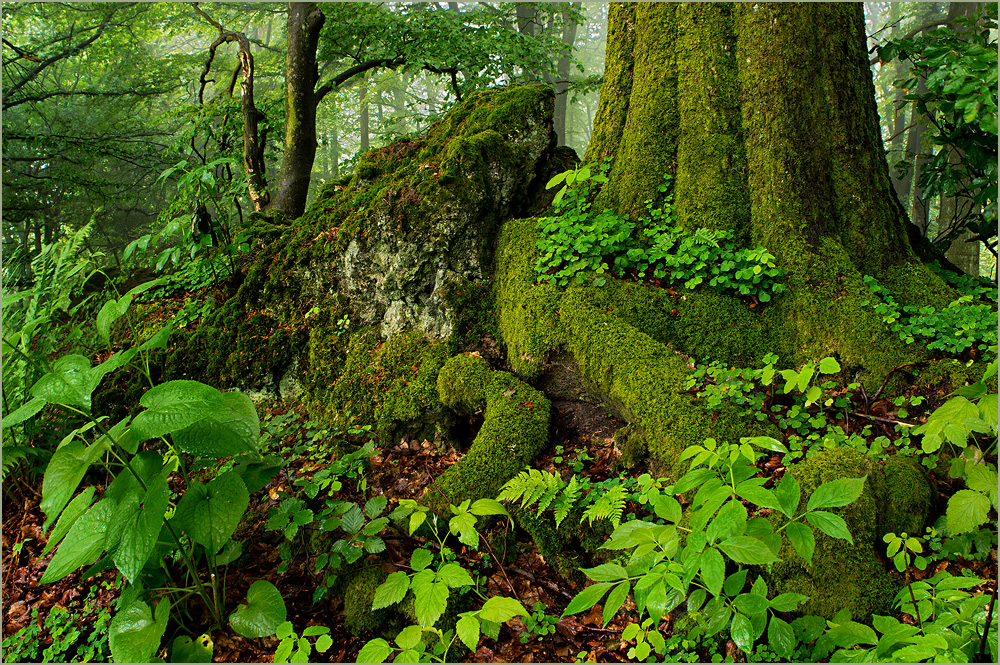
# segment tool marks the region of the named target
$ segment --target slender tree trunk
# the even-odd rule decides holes
[[[316,116],[317,102],[315,91],[317,79],[316,52],[319,34],[325,19],[317,4],[290,2],[288,6],[286,72],[286,116],[283,158],[279,183],[276,187],[271,207],[281,209],[290,218],[301,217],[305,208],[317,144],[316,139]]]
[[[359,115],[360,152],[367,152],[370,148],[369,142],[370,138],[370,126],[368,92],[368,83],[367,74],[363,74],[359,79],[358,90]]]
[[[917,351],[905,348],[864,302],[872,298],[861,276],[874,275],[905,303],[947,304],[952,294],[939,279],[917,260],[907,240],[905,214],[894,196],[882,145],[866,46],[861,5],[794,3],[719,4],[617,3],[611,6],[604,88],[586,160],[613,159],[610,177],[594,206],[642,216],[647,199],[656,201],[664,173],[675,173],[674,201],[678,222],[686,228],[730,229],[747,244],[762,243],[788,272],[788,290],[764,309],[776,353],[791,364],[835,354],[846,364],[879,376]],[[796,63],[796,76],[788,76],[788,62]]]
[[[560,58],[557,63],[557,79],[555,87],[556,94],[554,116],[554,130],[557,136],[557,143],[562,146],[567,144],[566,126],[567,122],[567,92],[571,67],[570,56],[576,39],[577,27],[576,23],[570,20],[570,11],[563,11],[563,21],[562,42],[568,50],[565,56]],[[576,3],[577,10],[581,7],[583,3]]]

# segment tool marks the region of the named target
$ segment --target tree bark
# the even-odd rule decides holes
[[[646,200],[655,200],[664,173],[675,173],[674,200],[678,223],[687,228],[729,229],[748,244],[762,243],[788,272],[788,290],[762,312],[774,334],[775,351],[792,363],[836,354],[849,365],[882,375],[888,363],[912,355],[862,302],[871,298],[861,276],[874,275],[902,302],[946,304],[952,292],[915,257],[907,238],[905,213],[894,197],[881,141],[861,5],[794,3],[721,4],[615,3],[610,10],[605,82],[586,160],[612,159],[610,178],[595,204],[635,216],[644,214]],[[789,63],[795,63],[795,76],[788,75]]]
[[[270,207],[282,209],[289,218],[300,217],[304,212],[317,144],[316,137],[316,112],[318,101],[315,89],[318,77],[316,54],[319,34],[326,18],[315,3],[290,2],[287,21],[286,90],[286,121],[283,157],[279,181]]]

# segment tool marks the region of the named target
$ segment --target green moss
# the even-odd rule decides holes
[[[723,350],[726,358],[754,362],[767,345],[756,346],[766,330],[766,320],[753,319],[753,314],[721,306],[720,296],[696,293],[674,300],[664,290],[659,293],[637,284],[621,284],[610,278],[605,288],[573,287],[563,292],[551,285],[535,285],[535,219],[507,221],[502,230],[496,260],[495,281],[501,333],[508,346],[508,360],[516,372],[533,379],[544,370],[546,359],[560,347],[573,355],[583,379],[608,397],[615,409],[640,430],[657,465],[656,472],[673,476],[676,461],[683,449],[710,436],[733,441],[769,426],[740,420],[734,410],[724,411],[715,419],[708,417],[684,391],[683,383],[689,371],[687,361],[663,342],[681,339],[706,356]],[[720,334],[705,334],[715,328]],[[700,336],[696,323],[703,327]]]
[[[499,337],[498,325],[492,289],[487,285],[464,279],[460,279],[446,287],[444,295],[444,306],[452,323],[452,331],[447,342],[449,354],[453,354],[471,349],[480,345],[484,337],[491,336],[495,338]]]
[[[483,424],[465,457],[451,467],[436,480],[437,491],[433,490],[424,495],[428,505],[442,513],[446,512],[448,503],[458,504],[467,499],[494,498],[505,483],[523,469],[540,451],[547,441],[550,409],[550,402],[542,393],[504,372],[494,371],[480,358],[468,355],[459,355],[448,359],[438,376],[437,387],[442,403],[451,408],[468,413],[483,412]]]
[[[383,341],[373,332],[360,332],[351,337],[343,367],[334,384],[325,395],[314,392],[309,404],[312,416],[321,419],[341,417],[348,412],[359,417],[362,423],[372,424],[376,432],[387,441],[404,432],[416,436],[433,437],[435,423],[444,416],[437,396],[436,377],[445,359],[446,349],[443,344],[431,341],[418,332],[404,333]]]
[[[800,512],[818,485],[840,478],[868,476],[861,498],[846,507],[829,509],[845,519],[854,543],[829,537],[815,529],[816,545],[811,566],[805,564],[785,538],[780,554],[781,561],[773,565],[768,576],[776,594],[788,592],[803,593],[811,598],[798,610],[804,614],[815,614],[830,618],[840,609],[847,608],[856,620],[868,620],[872,613],[890,614],[898,587],[882,565],[884,549],[882,537],[886,531],[907,528],[909,533],[920,533],[926,518],[932,492],[921,470],[909,460],[893,459],[883,465],[876,463],[859,451],[845,448],[829,450],[789,469],[801,486]],[[779,514],[772,514],[772,521],[777,528],[788,520]]]
[[[339,590],[344,602],[344,624],[353,635],[358,636],[384,632],[388,626],[391,616],[389,609],[373,610],[372,605],[376,589],[383,583],[388,575],[381,566],[370,566],[349,574]]]

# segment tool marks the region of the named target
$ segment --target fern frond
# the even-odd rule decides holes
[[[697,244],[704,245],[709,245],[714,247],[718,247],[718,242],[715,233],[711,230],[703,227],[697,229],[692,236],[692,238]]]
[[[628,491],[621,485],[617,485],[599,497],[596,502],[589,506],[585,511],[581,521],[587,519],[591,525],[596,519],[610,519],[615,528],[619,527]]]
[[[501,501],[515,501],[521,498],[521,509],[532,505],[548,496],[552,495],[545,504],[546,508],[561,487],[562,479],[550,473],[531,468],[520,473],[504,485],[497,499]],[[542,513],[543,507],[537,512]]]
[[[554,507],[556,528],[558,528],[561,522],[568,514],[573,507],[579,497],[581,487],[577,475],[574,474],[556,501]]]

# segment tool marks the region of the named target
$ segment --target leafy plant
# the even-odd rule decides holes
[[[277,627],[275,635],[280,641],[274,656],[274,663],[307,663],[313,648],[319,653],[324,653],[332,646],[333,641],[329,634],[331,628],[315,625],[306,627],[300,636],[296,634],[291,621],[285,621]],[[315,644],[309,641],[308,637],[316,637]]]
[[[196,381],[172,381],[151,387],[139,400],[144,411],[113,424],[91,412],[91,394],[105,375],[131,362],[153,386],[148,367],[148,353],[166,345],[170,325],[145,342],[118,352],[96,368],[81,355],[63,355],[30,389],[34,404],[54,404],[85,419],[87,423],[75,429],[56,450],[44,473],[41,506],[46,516],[45,530],[55,522],[45,549],[57,548],[39,583],[51,583],[99,560],[83,577],[113,565],[126,581],[119,612],[110,623],[109,646],[115,661],[147,662],[158,649],[173,607],[192,592],[202,599],[218,627],[227,621],[220,569],[240,555],[241,545],[231,539],[249,503],[249,495],[268,481],[254,472],[266,465],[255,449],[260,423],[248,397],[240,393],[224,393]],[[235,631],[249,637],[269,636],[284,619],[285,605],[274,584],[260,580],[250,586],[247,605],[241,605],[228,618]],[[212,458],[240,455],[243,463],[205,483],[193,479],[186,470],[185,457]],[[97,316],[98,333],[107,341],[110,326],[125,313],[133,297],[149,283],[105,304]],[[194,588],[175,588],[164,566],[147,567],[147,561],[160,561],[177,551]],[[94,486],[73,497],[91,465],[102,465],[113,479],[96,504]],[[188,488],[172,508],[168,479],[179,470]],[[200,575],[200,559],[210,568],[207,580]],[[166,456],[155,449],[163,445]],[[154,596],[150,589],[162,589]]]
[[[546,605],[540,601],[536,601],[532,606],[532,610],[523,620],[526,629],[518,635],[522,645],[534,639],[542,641],[546,635],[554,634],[559,618],[555,616],[546,613]]]
[[[436,564],[434,553],[425,548],[415,549],[410,560],[410,573],[401,570],[391,573],[375,591],[372,608],[379,609],[398,604],[412,593],[417,624],[406,627],[395,638],[396,647],[380,637],[367,642],[358,655],[357,662],[384,662],[395,653],[395,662],[427,662],[431,660],[443,662],[457,640],[474,651],[482,633],[497,639],[501,624],[515,617],[528,614],[519,601],[501,596],[487,598],[480,609],[461,613],[453,630],[445,630],[435,625],[444,613],[452,593],[476,589],[476,579],[458,562],[448,560],[443,536],[439,533],[437,516],[412,500],[403,500],[393,514],[394,519],[407,521],[410,535],[427,523],[438,544],[440,553]],[[491,499],[480,499],[473,503],[469,500],[450,508],[453,514],[448,523],[448,532],[470,547],[477,547],[482,536],[475,528],[477,517],[496,515],[507,516],[507,510],[498,502]]]
[[[958,354],[970,348],[984,350],[997,343],[995,290],[993,294],[994,305],[985,303],[973,304],[973,295],[962,295],[942,310],[936,310],[932,307],[900,306],[893,298],[889,290],[881,286],[875,278],[865,275],[864,279],[875,298],[871,301],[864,301],[863,305],[873,304],[875,310],[900,338],[907,343],[912,343],[919,337],[925,341],[927,348]]]
[[[32,661],[51,662],[106,662],[110,659],[108,628],[111,617],[110,609],[95,606],[96,587],[92,587],[79,608],[56,605],[49,610],[39,627],[39,611],[37,607],[32,609],[30,623],[2,641],[4,662]],[[47,635],[52,642],[42,650],[42,643]]]
[[[540,238],[536,243],[540,254],[535,267],[542,280],[565,286],[572,282],[584,284],[586,271],[595,273],[594,286],[602,286],[605,282],[603,274],[613,269],[620,275],[631,270],[640,278],[650,277],[671,282],[692,289],[703,283],[721,291],[727,290],[765,303],[786,288],[779,280],[786,272],[776,266],[775,259],[765,248],[737,249],[731,231],[700,229],[688,232],[675,225],[670,188],[671,175],[666,173],[658,190],[664,201],[658,209],[652,200],[646,200],[647,217],[634,222],[607,209],[595,214],[590,209],[598,187],[607,181],[608,162],[596,166],[584,165],[554,176],[545,186],[549,189],[562,185],[553,200],[553,206],[560,215],[539,219]]]
[[[704,635],[712,636],[728,626],[733,641],[746,653],[767,628],[769,642],[778,654],[789,655],[798,644],[792,626],[773,613],[791,611],[808,597],[787,592],[769,600],[762,577],[755,580],[749,592],[743,593],[748,571],[744,565],[764,565],[777,561],[783,532],[799,555],[811,563],[815,540],[810,525],[831,536],[852,541],[845,522],[836,514],[822,509],[847,505],[859,497],[866,478],[839,479],[819,486],[809,499],[805,509],[800,511],[800,489],[794,477],[787,472],[773,490],[764,488],[765,478],[754,478],[755,445],[771,451],[786,452],[781,442],[765,437],[754,437],[733,445],[708,439],[704,445],[688,447],[681,458],[692,458],[691,471],[649,501],[661,523],[633,520],[619,525],[602,548],[630,553],[624,564],[612,562],[582,571],[596,583],[580,592],[565,610],[565,616],[587,610],[607,595],[602,614],[605,624],[618,612],[631,590],[641,614],[648,613],[655,627],[663,616],[686,600],[689,613],[703,610],[709,621]],[[674,495],[694,492],[690,524],[683,548],[679,531],[682,511]],[[751,518],[744,502],[781,512],[788,520],[775,531],[768,518]],[[740,566],[734,574],[725,575],[727,558]],[[655,649],[657,641],[646,638]]]

